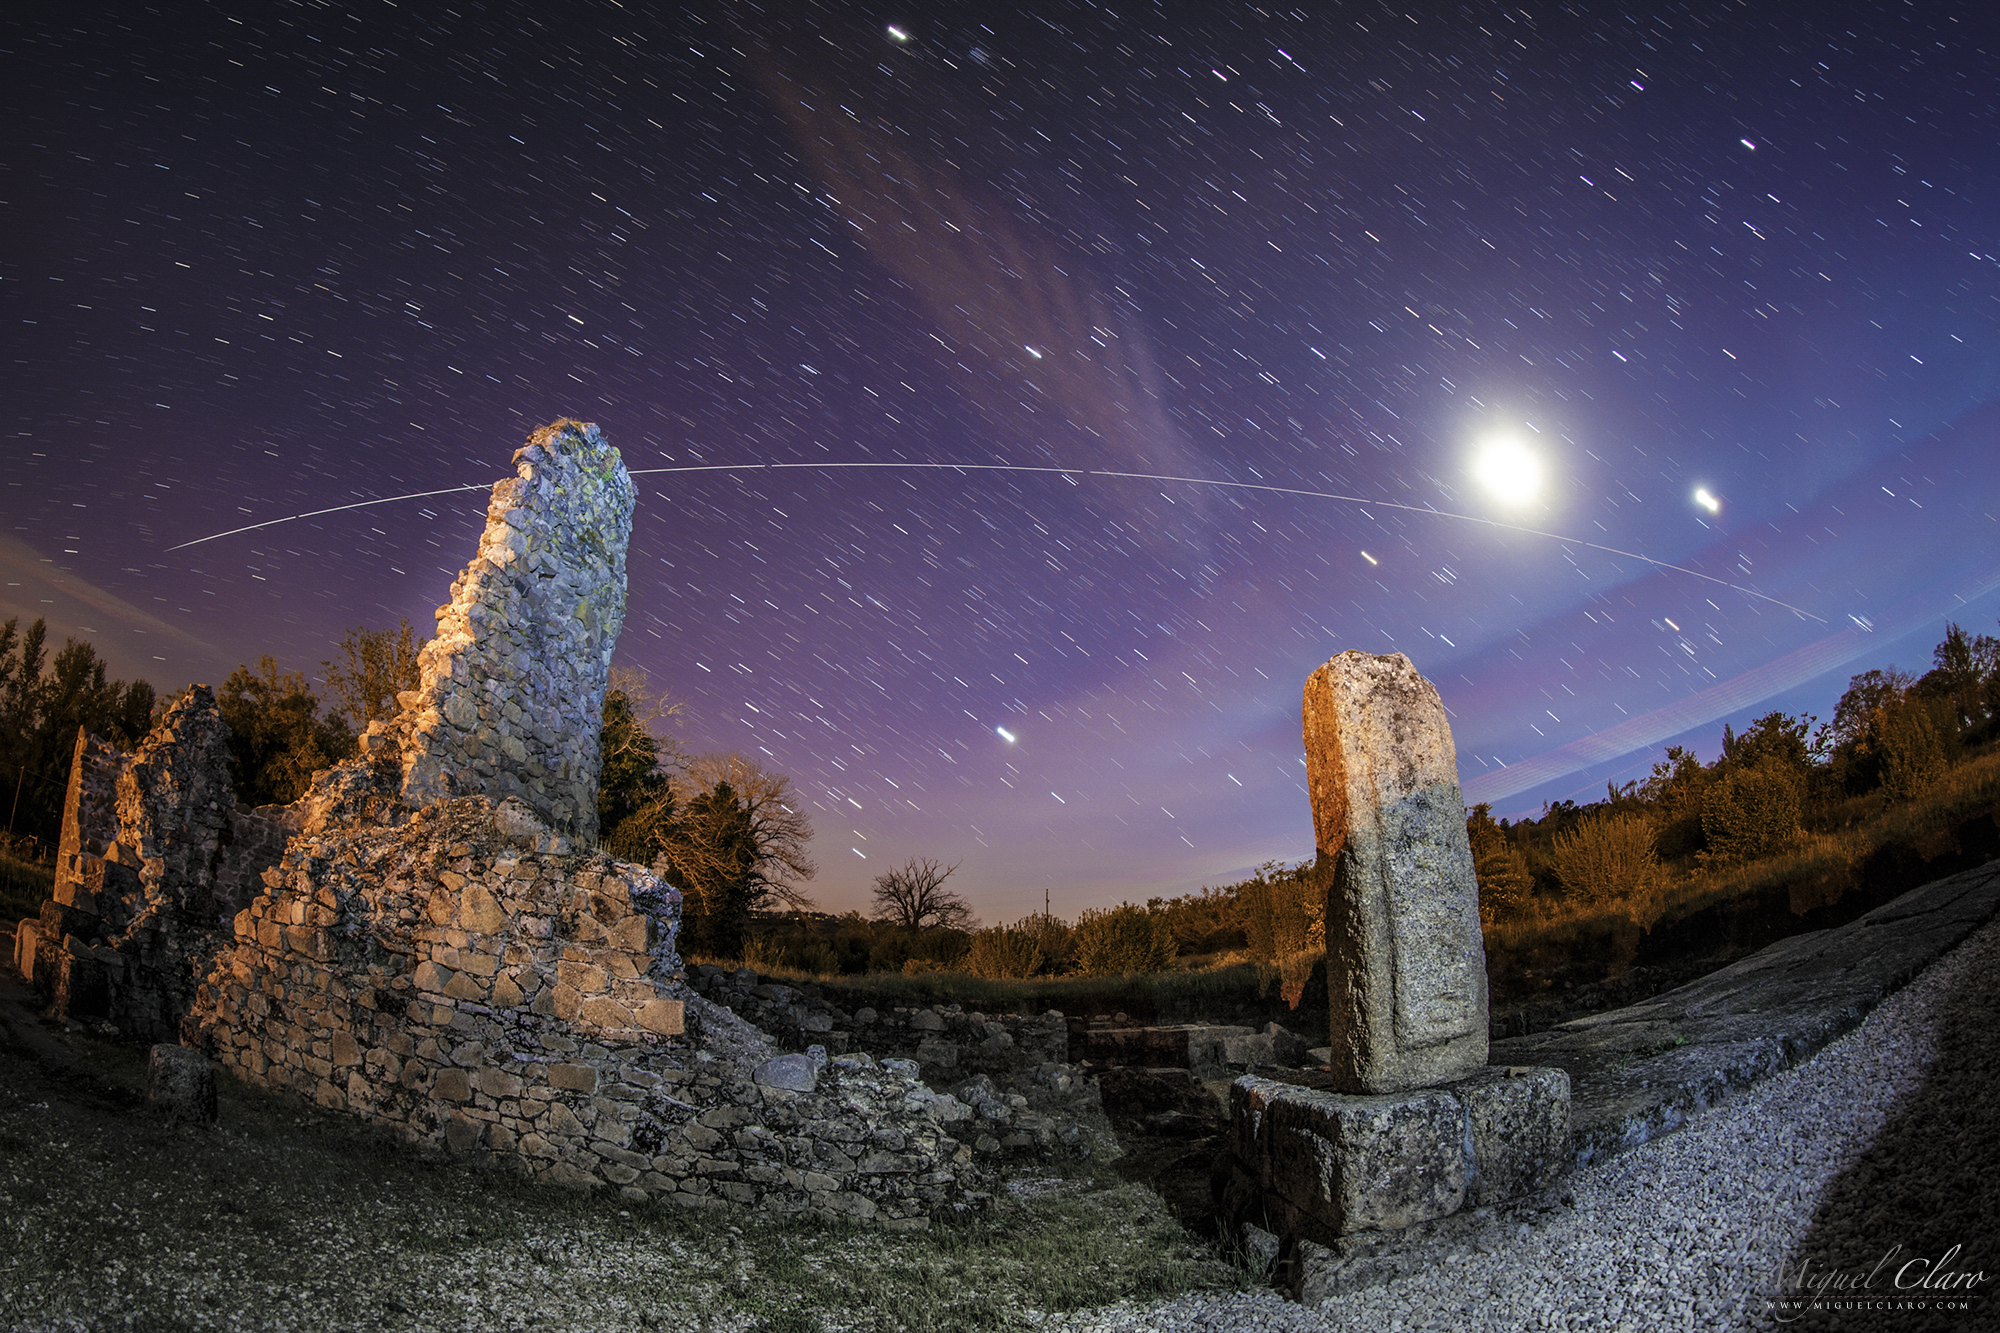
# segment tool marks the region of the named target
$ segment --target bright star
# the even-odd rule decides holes
[[[900,43],[910,41],[909,33],[898,26],[892,24],[887,26],[887,34],[894,40]]]
[[[1010,744],[1016,743],[1017,737],[1004,727],[996,726],[995,730],[997,735]]]
[[[1694,500],[1712,514],[1719,513],[1721,505],[1720,500],[1704,487],[1697,487],[1693,495]]]

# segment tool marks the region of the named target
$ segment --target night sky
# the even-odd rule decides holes
[[[793,778],[813,819],[823,907],[865,907],[869,879],[912,854],[964,862],[957,883],[987,921],[1187,891],[1312,851],[1298,714],[1305,675],[1342,649],[1408,653],[1451,709],[1466,798],[1515,816],[1643,775],[1669,741],[1716,753],[1722,728],[1776,708],[1828,715],[1849,674],[1888,664],[1923,670],[1948,618],[1989,633],[2000,615],[2000,77],[1991,12],[1977,4],[1096,6],[402,5],[366,2],[40,13],[8,24],[0,296],[9,333],[1,610],[92,641],[117,673],[171,689],[268,654],[316,675],[347,625],[429,624],[476,543],[488,488],[532,428],[564,416],[599,422],[641,482],[621,661],[687,704],[684,745],[744,751]],[[453,491],[201,538],[312,511],[456,487]]]

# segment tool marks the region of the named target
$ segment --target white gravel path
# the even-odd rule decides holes
[[[1574,1205],[1500,1212],[1482,1226],[1462,1218],[1413,1238],[1416,1271],[1374,1288],[1342,1294],[1313,1310],[1276,1295],[1192,1295],[1147,1308],[1119,1307],[1045,1318],[1042,1328],[1074,1331],[1173,1330],[1633,1330],[1797,1327],[1768,1305],[1782,1271],[1816,1273],[1828,1263],[1860,1277],[1853,1260],[1815,1252],[1843,1222],[1831,1216],[1813,1236],[1815,1210],[1834,1181],[1857,1164],[1898,1111],[1907,1111],[1939,1055],[1939,1028],[1973,991],[1990,993],[2000,975],[2000,921],[1981,929],[1816,1058],[1697,1118],[1680,1131],[1576,1174],[1565,1188]],[[1987,1234],[1965,1236],[1957,1268],[1988,1272],[1967,1310],[1937,1307],[1964,1293],[1904,1293],[1931,1299],[1925,1312],[1878,1303],[1892,1274],[1878,1274],[1867,1307],[1807,1316],[1807,1327],[1967,1330],[2000,1326],[2000,1257]],[[1926,1137],[1911,1157],[1876,1172],[1871,1190],[1909,1179],[1911,1189],[1982,1191],[2000,1197],[2000,1179],[1955,1177],[1957,1161],[1993,1158],[1991,1116],[1963,1116],[1954,1108],[1926,1120],[1945,1124],[1945,1138]],[[2000,1092],[2000,1067],[1975,1070],[1972,1085]],[[1861,1236],[1861,1245],[1886,1249],[1894,1236]]]

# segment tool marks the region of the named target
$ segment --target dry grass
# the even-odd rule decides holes
[[[922,1007],[937,1004],[957,1004],[982,1012],[1036,1014],[1052,1009],[1067,1013],[1107,1013],[1121,1010],[1162,1022],[1199,1021],[1218,1012],[1277,997],[1290,976],[1281,964],[1248,961],[1239,950],[1213,956],[1206,966],[1162,972],[1116,976],[1013,979],[977,977],[965,972],[877,973],[855,975],[815,974],[782,967],[759,968],[761,976],[795,985],[813,984],[848,1010],[864,1005]]]
[[[17,920],[38,915],[44,902],[51,896],[53,889],[53,867],[21,859],[0,850],[0,926],[10,930]]]

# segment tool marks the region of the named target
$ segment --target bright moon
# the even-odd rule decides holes
[[[1542,479],[1542,463],[1538,456],[1517,440],[1503,438],[1488,442],[1480,448],[1473,465],[1474,477],[1497,499],[1510,504],[1521,503],[1533,498],[1539,490]]]

